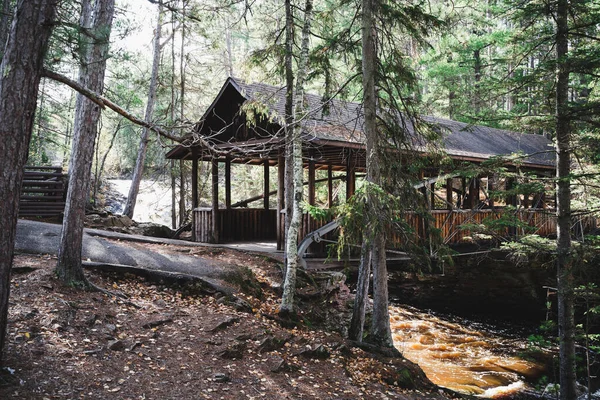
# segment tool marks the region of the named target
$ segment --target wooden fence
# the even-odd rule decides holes
[[[62,167],[47,167],[25,166],[24,177],[20,198],[19,217],[48,217],[61,216],[64,210],[65,204],[68,180],[67,175],[62,173]]]
[[[194,229],[196,241],[209,243],[214,242],[223,243],[241,241],[252,241],[265,240],[272,241],[276,240],[276,210],[243,208],[229,209],[222,209],[217,211],[217,238],[214,237],[213,224],[213,213],[211,208],[197,208],[193,210],[195,223]]]

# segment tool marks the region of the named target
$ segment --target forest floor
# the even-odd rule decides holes
[[[332,328],[344,325],[350,294],[343,284],[321,294],[304,287],[301,316],[302,322],[298,327],[283,327],[278,321],[277,313],[280,266],[270,258],[226,249],[121,242],[121,245],[161,252],[182,253],[224,263],[242,265],[252,271],[258,285],[247,285],[251,290],[238,294],[243,306],[220,294],[195,285],[177,286],[127,274],[89,270],[87,274],[91,282],[114,293],[83,292],[61,285],[54,277],[55,256],[16,254],[12,276],[8,334],[0,380],[0,398],[5,399],[269,399],[443,399],[454,397],[427,383],[413,364],[401,358],[389,358],[366,352],[351,345]]]

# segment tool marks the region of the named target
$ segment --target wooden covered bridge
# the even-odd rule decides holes
[[[284,190],[284,145],[283,120],[286,89],[262,84],[247,84],[229,77],[188,140],[171,150],[166,157],[192,161],[193,232],[195,241],[219,243],[242,241],[276,241],[280,250],[284,242],[283,216]],[[333,100],[324,107],[320,96],[307,94],[305,98],[309,114],[303,123],[303,156],[309,204],[316,204],[316,187],[327,190],[327,199],[322,206],[331,207],[339,199],[343,200],[353,195],[358,177],[365,172],[365,149],[362,131],[363,120],[360,104]],[[467,179],[453,175],[452,170],[423,169],[420,189],[429,200],[435,227],[440,229],[446,243],[458,243],[466,233],[459,226],[465,223],[480,223],[486,216],[499,215],[506,205],[518,205],[517,216],[541,235],[549,235],[556,231],[552,210],[554,200],[542,192],[510,196],[503,201],[495,200],[489,191],[512,187],[513,178],[503,178],[494,174]],[[425,121],[441,130],[446,154],[458,163],[467,162],[479,164],[493,157],[519,154],[518,163],[505,163],[503,167],[524,174],[549,177],[554,175],[554,149],[550,140],[542,135],[522,134],[432,117],[424,117]],[[264,168],[264,191],[253,199],[263,200],[260,207],[248,208],[249,201],[232,201],[232,163],[252,164]],[[201,160],[212,164],[212,199],[209,207],[198,207],[198,164]],[[302,237],[325,223],[313,220],[307,215],[304,219],[301,233]],[[345,181],[345,193],[334,193],[335,188],[340,189],[339,180]],[[421,223],[417,215],[408,219],[418,228]],[[269,182],[274,178],[277,182],[277,191],[271,191]],[[273,194],[277,200],[277,207],[270,207]]]

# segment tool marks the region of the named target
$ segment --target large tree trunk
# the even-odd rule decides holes
[[[8,37],[11,26],[10,24],[13,12],[12,7],[12,0],[1,0],[0,11],[0,60],[3,53],[4,55],[5,45],[6,47]]]
[[[381,162],[378,145],[376,76],[377,64],[375,15],[378,9],[377,0],[363,0],[362,33],[363,104],[364,116],[364,132],[366,139],[366,158],[367,172],[366,179],[368,183],[366,201],[366,230],[363,236],[363,241],[359,277],[361,281],[368,278],[369,271],[373,270],[373,314],[370,340],[378,346],[389,347],[393,346],[389,319],[387,273],[385,250],[385,231],[380,220],[382,207],[381,200],[374,189],[382,184],[381,173]],[[365,304],[367,296],[368,285],[362,285],[358,288],[366,292],[357,292],[354,307],[351,329],[353,335],[360,334],[360,325],[364,319]],[[352,338],[360,341],[360,336]]]
[[[293,195],[292,217],[287,235],[286,246],[287,263],[280,311],[290,313],[294,311],[294,300],[296,281],[296,274],[298,263],[298,235],[302,220],[303,178],[302,139],[302,125],[296,122],[301,120],[304,112],[304,83],[307,74],[309,43],[312,15],[312,0],[306,0],[304,24],[302,32],[302,42],[294,95],[294,121],[291,129],[293,137]]]
[[[10,283],[10,271],[12,263],[19,199],[23,176],[23,171],[27,158],[33,126],[38,90],[46,47],[54,22],[57,0],[21,0],[17,5],[17,9],[0,67],[0,142],[0,236],[0,362],[6,334]]]
[[[152,124],[158,81],[158,71],[160,64],[161,47],[160,42],[162,27],[163,8],[161,2],[159,2],[159,11],[153,46],[153,61],[145,115],[145,120],[148,124]],[[148,128],[144,128],[142,134],[138,150],[138,153],[134,170],[132,180],[123,214],[133,219],[134,210],[143,173],[150,131]]]
[[[76,108],[71,156],[69,164],[69,184],[57,262],[56,273],[60,280],[69,285],[88,287],[81,264],[81,258],[85,210],[89,195],[89,188],[91,169],[101,109],[98,105],[82,95],[77,95]],[[102,94],[104,86],[104,76],[109,47],[110,35],[114,10],[114,0],[97,0],[92,7],[91,1],[83,1],[82,6],[81,26],[84,30],[85,37],[79,74],[79,83],[93,91]]]
[[[558,319],[560,346],[559,350],[560,360],[560,396],[561,400],[576,399],[575,344],[574,301],[572,265],[570,257],[571,247],[570,227],[571,223],[570,190],[570,141],[571,131],[568,107],[569,73],[566,58],[568,54],[568,0],[558,0],[556,14],[556,57],[557,61],[556,92],[556,109],[555,113],[557,161],[556,205],[557,221],[557,262],[558,302]]]

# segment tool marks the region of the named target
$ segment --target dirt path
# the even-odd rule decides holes
[[[398,387],[399,377],[405,376],[403,362],[374,358],[361,350],[350,348],[339,334],[310,329],[311,322],[307,316],[303,328],[285,329],[264,316],[274,315],[279,296],[271,290],[280,275],[278,266],[263,257],[227,250],[129,243],[130,251],[153,251],[165,256],[187,253],[187,257],[200,258],[219,264],[241,264],[251,269],[262,285],[256,296],[245,296],[253,312],[241,312],[218,293],[208,295],[191,287],[180,287],[151,282],[129,275],[89,271],[89,278],[97,285],[127,294],[128,301],[104,294],[80,292],[60,285],[51,273],[57,258],[52,255],[17,255],[11,286],[11,303],[4,371],[0,375],[0,398],[25,399],[357,399],[425,399],[448,398],[438,392],[412,391]],[[339,299],[335,295],[324,300],[330,306]]]

